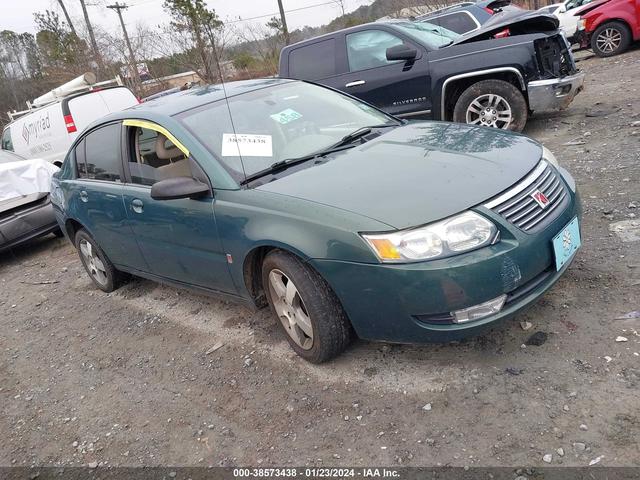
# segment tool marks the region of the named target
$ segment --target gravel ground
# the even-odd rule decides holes
[[[46,238],[0,256],[0,398],[3,414],[0,418],[0,465],[230,465],[277,466],[379,465],[434,466],[588,465],[639,466],[640,412],[638,405],[640,378],[640,318],[619,319],[629,312],[640,310],[640,242],[626,242],[610,230],[611,223],[638,219],[640,198],[640,49],[607,60],[581,55],[580,67],[587,72],[586,91],[564,112],[532,119],[525,133],[545,143],[576,177],[584,203],[583,248],[564,278],[528,312],[476,339],[445,345],[403,346],[357,342],[336,361],[316,367],[295,356],[266,310],[254,312],[231,303],[178,290],[144,280],[135,280],[110,295],[93,288],[72,247],[62,239]],[[523,345],[535,331],[548,334],[542,345]]]

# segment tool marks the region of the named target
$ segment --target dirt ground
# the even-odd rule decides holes
[[[640,466],[640,318],[618,319],[640,308],[640,242],[625,242],[608,228],[614,222],[636,218],[640,213],[640,48],[607,60],[581,54],[580,67],[587,72],[586,89],[565,112],[532,118],[525,133],[546,144],[577,180],[584,204],[583,248],[564,278],[528,312],[478,338],[456,344],[404,346],[357,342],[337,360],[319,367],[306,363],[292,352],[267,310],[252,312],[241,306],[137,279],[110,295],[96,290],[83,270],[74,249],[62,239],[45,238],[0,256],[0,439],[0,465],[178,465],[327,466],[331,465],[478,466],[545,465],[543,457],[551,454],[551,465],[585,466],[592,462],[610,466]],[[522,345],[537,330],[549,334],[546,342],[538,346]],[[528,331],[519,324],[526,321],[533,325]]]

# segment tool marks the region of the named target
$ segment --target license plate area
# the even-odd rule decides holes
[[[580,232],[578,218],[574,217],[566,226],[562,228],[558,234],[552,240],[556,269],[558,271],[573,257],[576,251],[580,248],[581,244]]]

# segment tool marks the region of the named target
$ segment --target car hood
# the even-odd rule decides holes
[[[345,210],[371,218],[397,229],[421,225],[447,217],[482,203],[516,183],[535,167],[542,157],[541,145],[526,137],[489,128],[442,122],[419,122],[398,127],[354,148],[344,151],[331,160],[311,165],[306,164],[282,177],[255,188],[260,191],[294,197]]]
[[[575,11],[569,10],[569,12],[572,12],[572,15],[579,17],[603,5],[604,4],[609,3],[610,0],[596,0],[575,9]]]
[[[545,13],[538,11],[531,11],[523,10],[521,11],[505,11],[496,14],[479,29],[464,35],[454,41],[451,45],[456,45],[478,41],[492,39],[494,35],[508,28],[511,36],[543,32],[550,32],[558,29],[559,21],[554,15]]]

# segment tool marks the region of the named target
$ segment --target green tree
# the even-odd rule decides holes
[[[190,48],[184,48],[194,52],[201,70],[200,75],[206,82],[213,82],[216,76],[212,67],[212,62],[219,63],[219,53],[217,49],[217,36],[224,24],[218,17],[214,9],[207,8],[205,0],[165,0],[164,7],[174,20],[170,23],[176,31],[187,36],[191,42]]]
[[[36,41],[43,66],[49,69],[51,73],[68,72],[75,73],[81,70],[86,70],[89,58],[86,43],[74,34],[55,12],[47,10],[43,13],[35,13],[34,16],[38,31],[36,35]]]

